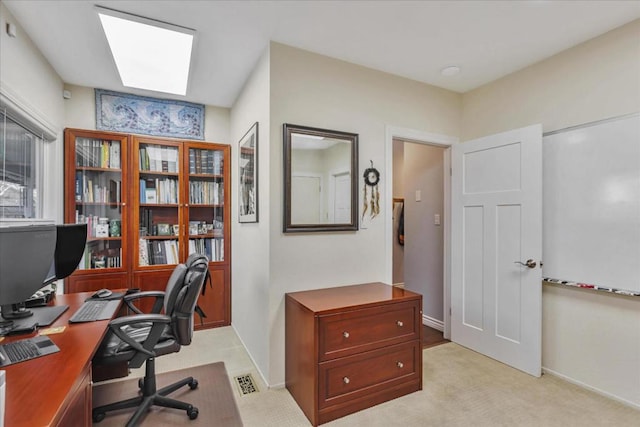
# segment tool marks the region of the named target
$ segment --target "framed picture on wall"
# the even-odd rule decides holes
[[[258,141],[258,129],[259,125],[257,121],[242,138],[239,143],[239,223],[247,223],[258,222]]]

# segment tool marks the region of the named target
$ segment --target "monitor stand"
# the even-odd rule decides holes
[[[37,307],[33,307],[29,310],[34,314],[31,316],[18,319],[13,319],[13,326],[8,332],[11,334],[30,333],[34,331],[36,327],[49,326],[70,307],[67,305],[61,305],[59,306]]]
[[[38,326],[48,326],[52,324],[56,319],[66,311],[70,307],[67,305],[55,305],[57,306],[38,307],[34,307],[30,308],[33,314],[33,319],[37,322]]]

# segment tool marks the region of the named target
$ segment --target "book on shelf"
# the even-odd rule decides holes
[[[144,147],[140,147],[139,150],[139,170],[145,171],[149,170],[150,165],[149,160],[149,156],[146,148]]]
[[[161,171],[164,172],[169,172],[169,164],[168,159],[169,153],[168,155],[169,150],[168,147],[163,146],[162,148],[161,146]]]
[[[100,145],[100,161],[99,163],[101,168],[109,168],[110,163],[110,150],[109,143],[106,141],[102,141]]]
[[[178,254],[177,241],[173,240],[164,240],[163,243],[165,247],[166,260],[165,261],[166,264],[178,264]]]
[[[149,260],[149,255],[147,241],[146,239],[140,238],[139,241],[139,265],[141,266],[145,266],[150,265]]]
[[[196,173],[196,169],[195,165],[196,159],[195,149],[189,149],[189,172],[190,174],[194,174]]]
[[[146,204],[146,182],[144,179],[140,179],[139,182],[139,195],[140,203],[144,204],[145,202]]]
[[[116,203],[120,202],[120,181],[110,180],[109,181],[109,202],[112,203]]]
[[[202,173],[201,163],[202,159],[202,157],[201,150],[195,150],[195,173],[198,174]]]
[[[214,154],[214,161],[212,169],[212,173],[218,175],[222,175],[223,171],[223,153],[220,151],[215,151]]]
[[[147,150],[149,158],[149,171],[161,171],[161,158],[160,147],[152,145],[147,145]]]
[[[110,152],[109,156],[110,162],[110,168],[119,169],[121,168],[120,153],[120,141],[111,141],[110,144]]]
[[[167,262],[166,261],[164,250],[164,242],[157,240],[151,241],[151,247],[152,251],[150,260],[153,265],[163,264]]]
[[[151,188],[147,187],[145,191],[145,203],[149,204],[158,203],[157,197],[157,193],[155,188]]]
[[[154,203],[158,203],[157,192],[156,184],[157,180],[150,178],[141,178],[139,181],[140,203],[147,203],[149,204]]]
[[[168,152],[168,171],[172,173],[176,173],[179,171],[178,166],[178,149],[176,148],[171,148]]]

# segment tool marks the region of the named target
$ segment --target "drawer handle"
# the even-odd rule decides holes
[[[396,323],[398,327],[403,327],[404,325],[405,324],[401,321],[397,321]]]
[[[350,379],[349,378],[345,376],[344,378],[343,376],[343,380],[344,384],[348,384],[350,383]]]
[[[344,338],[349,338],[350,336],[349,332],[345,331],[344,331],[342,335],[343,335]]]
[[[404,366],[404,364],[400,361],[399,360],[396,364],[399,369],[402,369]]]

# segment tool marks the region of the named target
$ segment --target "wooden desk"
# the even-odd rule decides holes
[[[70,307],[50,327],[67,326],[64,332],[48,336],[60,348],[59,352],[6,367],[6,387],[5,426],[16,427],[57,426],[91,426],[92,393],[91,388],[91,361],[108,328],[109,320],[74,324],[69,324],[68,320],[73,314],[93,292],[58,295],[54,301],[56,305],[66,304]],[[35,334],[6,337],[2,344],[37,335]]]

